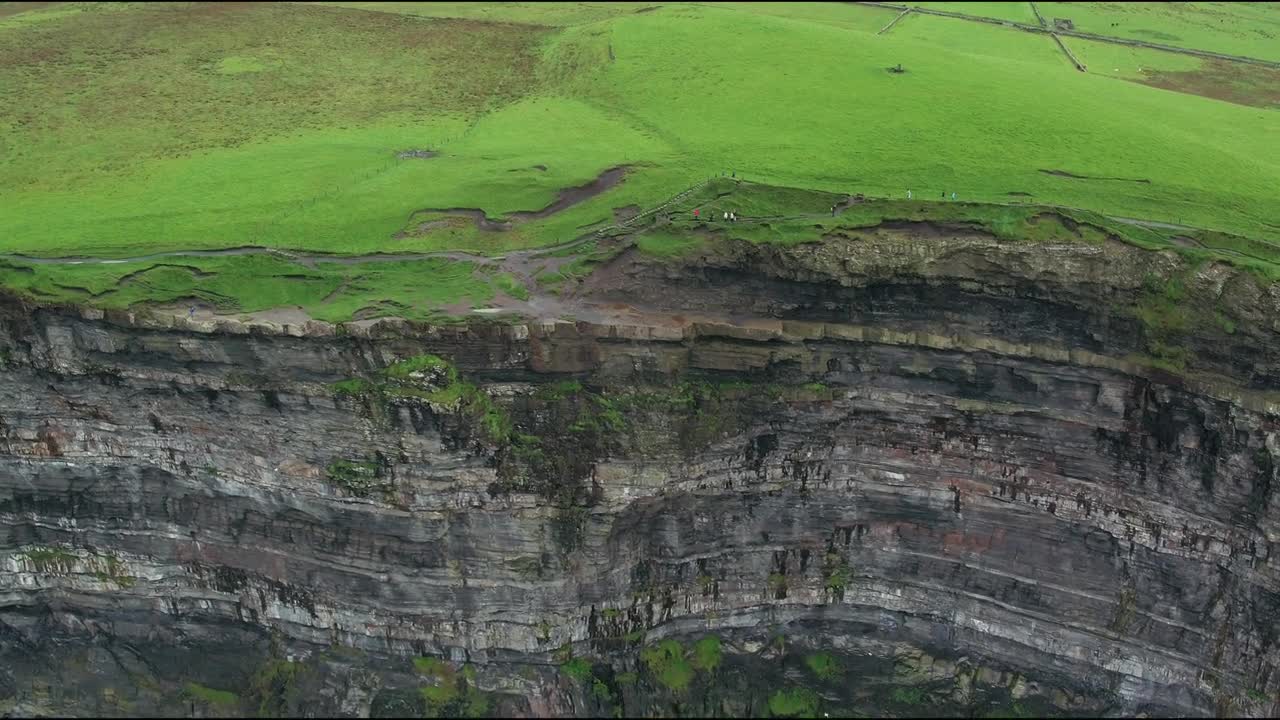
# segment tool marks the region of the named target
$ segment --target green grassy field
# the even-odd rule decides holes
[[[985,17],[1007,20],[1029,24],[1037,24],[1037,19],[1028,2],[910,2],[901,4]]]
[[[259,246],[348,254],[464,249],[487,254],[564,242],[613,220],[615,207],[650,207],[701,179],[726,172],[776,186],[901,198],[908,189],[925,200],[949,191],[972,203],[1027,201],[1198,226],[1280,243],[1280,128],[1269,75],[1243,74],[1230,98],[1205,97],[1195,78],[1212,77],[1198,58],[1070,40],[1092,72],[1078,73],[1048,38],[980,22],[911,15],[883,36],[873,34],[896,15],[890,10],[835,3],[307,3],[54,3],[28,10],[5,2],[0,16],[0,253],[126,257],[157,251]],[[1212,3],[1212,16],[1239,19],[1228,33],[1193,13],[1157,7],[1141,20],[1153,29],[1221,52],[1246,52],[1269,29],[1273,10]],[[583,185],[616,165],[630,167],[624,183],[554,214],[493,233],[438,210],[474,207],[492,218],[548,207],[562,188]],[[481,298],[494,284],[480,277],[478,288],[451,279],[436,296],[400,292],[406,307]],[[113,293],[124,304],[191,292],[178,278]],[[950,9],[1030,22],[1027,3],[964,3]],[[312,282],[302,305],[333,318],[349,309],[323,310],[312,296],[355,271],[346,266]],[[1046,9],[1045,17],[1069,17],[1092,32],[1115,9]],[[287,279],[237,258],[221,274],[287,284]],[[262,308],[294,291],[263,290],[261,301],[232,293],[241,308]],[[375,270],[397,288],[392,267]],[[438,152],[434,157],[400,156],[414,150]],[[46,267],[42,275],[84,271]]]
[[[1050,24],[1056,18],[1071,19],[1075,30],[1155,43],[1280,62],[1280,4],[1265,2],[1132,3],[1128,2],[1040,2],[1037,7]]]

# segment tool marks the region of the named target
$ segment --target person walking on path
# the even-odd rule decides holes
[[[188,318],[191,319],[193,318],[197,308],[194,305],[189,308],[189,313]]]
[[[951,199],[954,200],[955,200],[957,196],[955,192],[953,191],[951,194]]]
[[[909,190],[907,190],[907,198],[908,200],[912,199],[912,192]]]
[[[832,205],[831,208],[831,214],[833,218],[836,214],[836,205]]]

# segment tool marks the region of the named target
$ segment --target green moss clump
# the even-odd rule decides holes
[[[381,473],[381,465],[376,462],[338,459],[331,462],[326,469],[327,476],[331,482],[357,497],[368,497],[379,484],[377,480]]]
[[[424,686],[420,688],[420,692],[423,698],[432,709],[435,710],[454,701],[458,695],[457,689],[454,683],[447,684]]]
[[[770,715],[788,717],[814,717],[817,712],[819,699],[816,694],[805,688],[794,688],[776,691],[769,699],[768,704]]]
[[[816,653],[807,656],[805,660],[807,666],[814,675],[820,679],[826,681],[836,680],[843,675],[843,669],[838,660],[828,653]]]
[[[472,685],[465,698],[464,713],[465,717],[475,718],[484,717],[489,712],[489,698],[487,694],[476,690]]]
[[[370,391],[371,385],[368,381],[357,378],[354,378],[332,383],[329,387],[335,396],[361,396]]]
[[[641,653],[641,659],[650,671],[664,687],[676,692],[683,692],[689,685],[696,673],[685,657],[684,647],[675,639],[666,639],[655,645],[644,648]]]
[[[562,671],[572,678],[581,682],[585,682],[589,681],[593,678],[592,667],[591,663],[587,659],[579,657],[575,657],[561,665]]]
[[[424,656],[415,658],[413,662],[416,671],[432,682],[419,688],[419,693],[426,705],[430,717],[481,717],[488,713],[490,698],[476,687],[476,670],[472,665],[465,665],[459,674],[452,665],[442,659]]]
[[[78,558],[75,554],[58,547],[43,547],[30,550],[24,553],[34,566],[37,572],[55,572],[67,573],[71,572]]]
[[[112,582],[122,588],[132,588],[136,583],[136,578],[125,573],[123,564],[114,554],[107,554],[98,558],[105,569],[94,573],[95,577],[101,582]]]
[[[206,687],[194,682],[187,682],[182,693],[189,698],[215,706],[228,707],[238,704],[239,698],[235,693]]]
[[[1144,277],[1142,291],[1131,311],[1144,327],[1146,349],[1151,364],[1172,372],[1179,372],[1185,369],[1189,353],[1181,343],[1188,328],[1211,322],[1211,318],[1202,317],[1204,313],[1186,303],[1186,278],[1195,268],[1190,266],[1180,274],[1164,279],[1149,273]]]
[[[413,663],[416,670],[421,674],[435,677],[444,674],[448,669],[448,665],[441,659],[432,657],[422,656],[413,659]]]
[[[251,682],[252,697],[258,700],[258,717],[280,717],[290,714],[297,698],[298,689],[296,681],[303,668],[302,664],[284,660],[270,660],[257,672]]]
[[[426,354],[411,357],[388,366],[382,373],[388,378],[405,379],[416,373],[426,373],[432,371],[438,371],[444,374],[450,382],[456,381],[458,377],[456,369],[447,361],[435,355]]]
[[[709,635],[700,639],[694,644],[692,662],[694,667],[702,671],[713,671],[720,663],[722,659],[722,652],[721,641],[716,635]]]

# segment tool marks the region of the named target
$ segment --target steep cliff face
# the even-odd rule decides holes
[[[1029,712],[1064,714],[1145,712],[1270,714],[1279,686],[1280,577],[1273,554],[1280,514],[1271,499],[1280,447],[1280,292],[1234,270],[1113,244],[1006,244],[978,234],[914,224],[782,249],[721,240],[699,255],[661,262],[626,252],[588,278],[576,296],[585,321],[426,327],[391,321],[278,328],[4,304],[0,391],[0,706],[15,714],[65,713],[646,714]]]

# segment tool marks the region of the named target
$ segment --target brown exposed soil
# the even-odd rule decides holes
[[[634,217],[641,212],[641,206],[634,204],[612,209],[615,222],[621,223]]]
[[[1039,172],[1049,175],[1074,179],[1093,180],[1104,180],[1128,182],[1147,184],[1152,182],[1148,179],[1112,177],[1101,177],[1080,175],[1061,170],[1047,169],[1040,169]]]
[[[1266,108],[1275,108],[1280,105],[1280,69],[1215,59],[1209,59],[1204,61],[1199,69],[1193,71],[1171,72],[1144,70],[1144,78],[1135,82],[1163,89],[1201,96],[1247,106]]]

